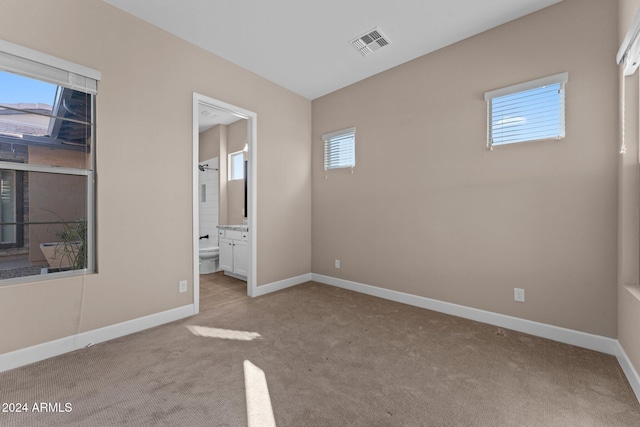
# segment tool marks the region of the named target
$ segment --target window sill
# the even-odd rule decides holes
[[[51,280],[68,278],[92,275],[98,273],[83,269],[81,270],[73,270],[43,274],[30,275],[26,276],[4,279],[0,281],[0,288],[7,286],[24,285],[35,284]]]

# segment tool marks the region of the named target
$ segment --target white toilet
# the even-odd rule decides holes
[[[213,242],[209,242],[208,239],[202,239],[199,243],[199,274],[207,274],[216,272],[219,268],[219,247]]]

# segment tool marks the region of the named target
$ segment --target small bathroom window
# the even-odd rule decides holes
[[[244,151],[240,151],[229,154],[229,180],[240,180],[244,179]]]

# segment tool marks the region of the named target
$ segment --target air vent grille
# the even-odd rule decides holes
[[[389,40],[378,28],[375,28],[350,41],[350,43],[362,56],[366,56],[371,53],[391,43]]]

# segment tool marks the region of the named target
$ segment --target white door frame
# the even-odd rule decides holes
[[[249,232],[249,238],[248,242],[250,258],[247,280],[247,294],[251,297],[256,296],[257,256],[257,151],[257,114],[253,112],[198,93],[193,92],[193,135],[192,158],[193,180],[192,184],[193,214],[193,276],[194,314],[199,313],[199,205],[198,190],[199,136],[199,112],[198,105],[203,104],[218,109],[227,111],[237,116],[247,120],[248,132],[248,176],[247,213]]]

